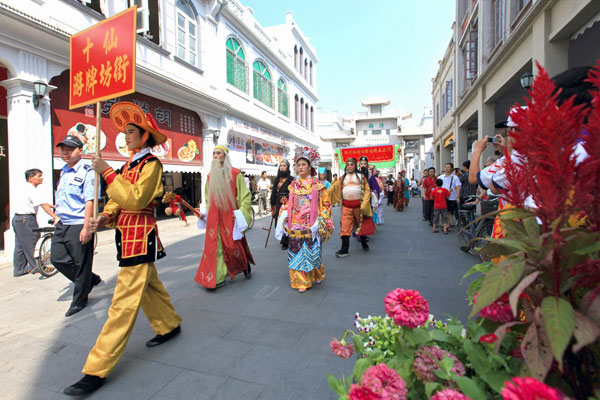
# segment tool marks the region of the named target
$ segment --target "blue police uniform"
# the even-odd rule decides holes
[[[90,165],[81,160],[71,168],[66,165],[62,168],[55,198],[56,213],[60,219],[56,226],[56,230],[53,237],[51,252],[51,262],[61,273],[74,283],[73,301],[66,315],[69,316],[80,310],[87,305],[88,295],[92,288],[100,282],[101,278],[92,272],[93,253],[94,251],[93,238],[83,245],[79,237],[85,221],[85,210],[86,202],[93,201],[94,197],[94,186],[95,174]]]

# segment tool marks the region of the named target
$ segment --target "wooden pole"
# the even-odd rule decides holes
[[[101,139],[102,132],[101,131],[101,102],[96,102],[96,124],[95,147],[95,154],[97,158],[101,155],[100,151]],[[98,195],[100,175],[96,171],[95,175],[94,188],[93,211],[93,217],[97,219],[98,213]]]

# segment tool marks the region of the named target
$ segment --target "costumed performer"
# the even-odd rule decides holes
[[[367,236],[375,234],[375,228],[372,217],[371,197],[371,193],[366,176],[357,171],[357,160],[351,157],[346,160],[345,174],[338,181],[335,182],[328,191],[331,203],[342,202],[340,235],[342,242],[342,246],[340,250],[334,254],[338,257],[345,257],[349,255],[349,248],[350,236],[354,233],[359,236],[363,250],[368,251]]]
[[[313,283],[321,283],[325,276],[324,266],[322,262],[322,246],[329,238],[334,228],[331,213],[331,206],[326,188],[316,177],[316,172],[320,158],[319,154],[316,150],[306,147],[296,149],[294,160],[297,177],[289,186],[289,198],[281,208],[281,212],[276,231],[276,238],[289,234],[288,264],[291,287],[302,293],[311,287]]]
[[[92,164],[95,171],[101,173],[107,185],[106,193],[110,199],[99,216],[90,220],[90,227],[94,233],[101,226],[116,227],[115,233],[118,261],[121,268],[118,274],[111,306],[108,311],[108,317],[96,342],[89,354],[83,370],[85,376],[79,381],[63,390],[66,395],[78,396],[95,391],[102,385],[121,357],[132,332],[140,306],[157,335],[146,343],[146,347],[155,347],[181,333],[181,318],[174,309],[169,296],[158,276],[154,261],[165,256],[158,234],[155,216],[155,208],[163,195],[162,164],[150,151],[152,147],[166,141],[167,137],[159,131],[154,119],[133,103],[119,102],[111,107],[110,118],[118,130],[125,133],[125,140],[132,154],[120,171],[115,171],[100,157],[92,156]]]
[[[283,199],[287,199],[289,195],[289,187],[294,178],[291,175],[290,164],[287,160],[283,160],[279,166],[277,176],[273,185],[270,199],[272,216],[273,218],[278,220]],[[282,251],[288,249],[288,235],[282,235],[280,242]]]
[[[248,280],[251,276],[251,269],[250,264],[255,264],[244,234],[252,217],[251,202],[251,196],[240,170],[232,167],[230,159],[228,155],[229,149],[221,144],[214,147],[210,173],[207,179],[205,194],[207,213],[199,216],[206,221],[206,228],[204,250],[195,278],[196,282],[209,289],[214,289],[224,284],[228,274],[231,280],[242,271]]]

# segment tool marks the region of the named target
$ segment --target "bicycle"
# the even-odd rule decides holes
[[[253,207],[251,205],[251,219],[248,225],[247,231],[248,230],[252,229],[253,226],[255,221],[255,212]]]
[[[38,232],[42,234],[35,245],[34,256],[37,271],[39,271],[41,275],[47,278],[51,277],[58,273],[58,270],[51,264],[51,245],[53,236],[56,229],[54,225],[55,221],[50,219],[48,223],[53,225],[50,226],[34,229],[33,232]],[[94,246],[94,252],[97,245],[98,237],[96,233],[93,234]]]
[[[476,200],[475,196],[468,196],[465,200],[458,212],[459,213],[458,224],[458,233],[457,237],[459,242],[460,249],[465,252],[469,252],[476,248],[482,248],[489,242],[488,238],[493,234],[494,218],[484,217],[498,208],[498,198],[496,197],[481,201],[482,209],[482,216],[475,224],[476,218],[475,214],[476,204],[470,204]],[[482,261],[487,261],[488,257],[486,255],[480,254]]]

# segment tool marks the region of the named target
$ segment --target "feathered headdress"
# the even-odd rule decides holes
[[[312,168],[318,168],[320,160],[320,156],[317,150],[313,148],[305,147],[297,147],[295,151],[294,162],[295,163],[302,158],[307,160]]]

